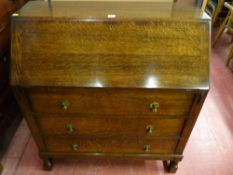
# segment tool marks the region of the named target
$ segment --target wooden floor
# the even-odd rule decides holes
[[[179,164],[178,175],[233,175],[233,72],[224,66],[228,51],[230,39],[227,35],[224,35],[214,50],[212,50],[211,63],[211,88],[199,117],[186,148],[184,154],[184,160]],[[42,170],[42,163],[37,154],[37,149],[25,122],[23,120],[2,162],[4,167],[3,175],[164,175],[164,173],[161,161],[142,161],[120,160],[63,160],[55,161],[54,171],[48,172]]]

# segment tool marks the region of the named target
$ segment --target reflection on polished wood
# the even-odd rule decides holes
[[[207,76],[209,72],[208,67],[205,67],[208,61],[208,38],[205,33],[208,27],[205,23],[201,24],[203,31],[199,29],[195,22],[180,23],[174,22],[164,22],[166,28],[162,29],[163,25],[158,22],[148,24],[124,23],[117,22],[113,24],[104,23],[88,24],[81,22],[71,23],[54,21],[52,22],[41,21],[39,27],[33,22],[31,23],[19,21],[15,32],[24,35],[14,35],[20,38],[14,38],[15,48],[19,49],[17,52],[19,60],[24,66],[23,72],[20,68],[13,64],[15,72],[12,82],[15,85],[23,81],[25,86],[35,85],[48,86],[58,85],[56,86],[99,87],[146,87],[151,88],[178,87],[182,86],[185,88],[208,88],[208,83]],[[20,49],[19,39],[26,43],[30,42],[32,47],[25,49],[27,50]],[[177,34],[176,28],[180,25],[181,32]],[[193,36],[183,37],[192,32]],[[46,33],[37,32],[45,29]],[[109,29],[109,25],[112,25],[112,30]],[[71,38],[79,38],[77,41]],[[63,48],[57,48],[59,44]],[[37,37],[32,37],[35,33]],[[205,40],[199,44],[200,40]],[[46,68],[43,64],[46,63]],[[124,64],[124,69],[121,68]]]
[[[198,9],[194,8],[194,6],[189,5],[172,3],[166,2],[145,2],[141,1],[135,2],[119,2],[115,1],[111,2],[99,2],[95,1],[91,3],[87,1],[51,1],[51,7],[48,2],[42,1],[38,1],[34,2],[30,2],[20,10],[20,17],[37,17],[41,18],[46,17],[73,17],[77,20],[85,19],[90,22],[95,20],[99,21],[104,20],[114,20],[114,19],[118,21],[130,19],[134,20],[147,19],[170,18],[179,21],[181,17],[183,19],[198,20],[203,17],[203,13]],[[117,16],[114,18],[108,17],[108,14],[114,14]],[[179,16],[179,19],[176,17]]]
[[[90,156],[101,157],[121,157],[141,159],[162,159],[170,172],[174,172],[178,167],[178,163],[182,158],[183,151],[196,120],[209,88],[209,19],[199,10],[169,3],[137,2],[52,2],[51,7],[44,1],[29,2],[20,12],[19,16],[12,18],[12,41],[11,82],[15,89],[15,94],[24,113],[40,152],[40,156],[44,159],[44,168],[48,170],[52,169],[52,158],[86,157]]]
[[[48,16],[43,12],[49,9],[45,2],[30,3],[21,10],[21,18],[15,17],[13,28],[15,35],[13,35],[13,46],[15,50],[13,57],[17,58],[19,63],[25,65],[23,70],[12,62],[13,69],[12,84],[16,85],[23,81],[24,86],[38,85],[43,86],[51,86],[55,85],[60,86],[97,87],[136,87],[159,88],[170,87],[172,88],[183,87],[188,89],[193,88],[208,89],[208,79],[209,69],[205,66],[208,62],[209,51],[208,48],[208,22],[197,14],[195,10],[191,11],[183,10],[179,5],[169,9],[171,5],[166,3],[160,3],[157,7],[155,3],[112,3],[96,3],[72,2],[63,7],[62,2],[53,2],[53,16]],[[31,47],[24,49],[20,43],[30,43]],[[115,14],[117,18],[113,19],[107,18],[107,14]],[[58,17],[73,17],[69,22]],[[176,14],[180,17],[181,13],[184,19],[181,21],[177,21]],[[38,4],[36,12],[31,10]],[[140,12],[135,13],[140,7]],[[72,38],[78,38],[76,41]]]

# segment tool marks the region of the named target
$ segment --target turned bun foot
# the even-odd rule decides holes
[[[44,159],[43,165],[43,169],[48,171],[52,170],[53,166],[53,163],[51,159]]]
[[[178,168],[178,161],[173,160],[167,161],[168,160],[164,161],[163,162],[164,168],[167,172],[172,173],[176,173],[176,172]]]

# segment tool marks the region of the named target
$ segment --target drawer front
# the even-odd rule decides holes
[[[148,139],[136,138],[116,137],[112,136],[98,138],[96,137],[69,137],[65,136],[61,137],[51,136],[44,139],[48,152],[60,152],[87,153],[161,153],[159,154],[168,153],[173,153],[177,142],[177,138],[172,138]]]
[[[89,88],[73,89],[65,88],[63,89],[45,89],[29,90],[29,98],[31,102],[32,106],[32,111],[40,113],[65,113],[100,114],[107,114],[126,115],[131,114],[140,116],[144,114],[147,115],[179,115],[186,115],[189,111],[190,107],[193,97],[193,93],[190,92],[172,91],[140,90],[141,89],[108,89],[104,88],[94,89]]]
[[[128,117],[120,118],[114,118],[110,116],[107,118],[100,118],[86,117],[62,116],[44,115],[42,116],[37,116],[36,119],[38,123],[42,133],[47,134],[67,134],[74,135],[78,134],[83,135],[105,135],[109,134],[130,135],[128,136],[137,135],[146,136],[150,137],[157,136],[177,136],[180,134],[184,121],[185,120],[181,118],[167,119],[140,118],[126,118]]]

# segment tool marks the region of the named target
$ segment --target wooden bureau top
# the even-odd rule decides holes
[[[115,20],[119,21],[120,20],[151,20],[160,18],[164,19],[181,20],[192,20],[209,19],[209,17],[203,13],[199,9],[183,4],[175,4],[167,2],[153,2],[153,0],[139,1],[136,0],[135,2],[125,0],[116,2],[114,1],[100,1],[91,0],[87,1],[52,1],[50,5],[47,1],[38,1],[30,2],[20,10],[20,17],[44,17],[48,18],[49,17],[53,18],[60,17],[66,17],[71,18],[72,16],[76,20],[90,21]]]
[[[182,89],[209,89],[209,46],[210,20],[198,10],[190,7],[185,7],[182,5],[173,5],[169,3],[139,2],[53,2],[49,6],[48,2],[40,1],[34,1],[29,3],[21,9],[18,16],[12,18],[12,50],[11,73],[11,81],[12,85],[25,87],[34,86],[84,87],[153,88]]]

